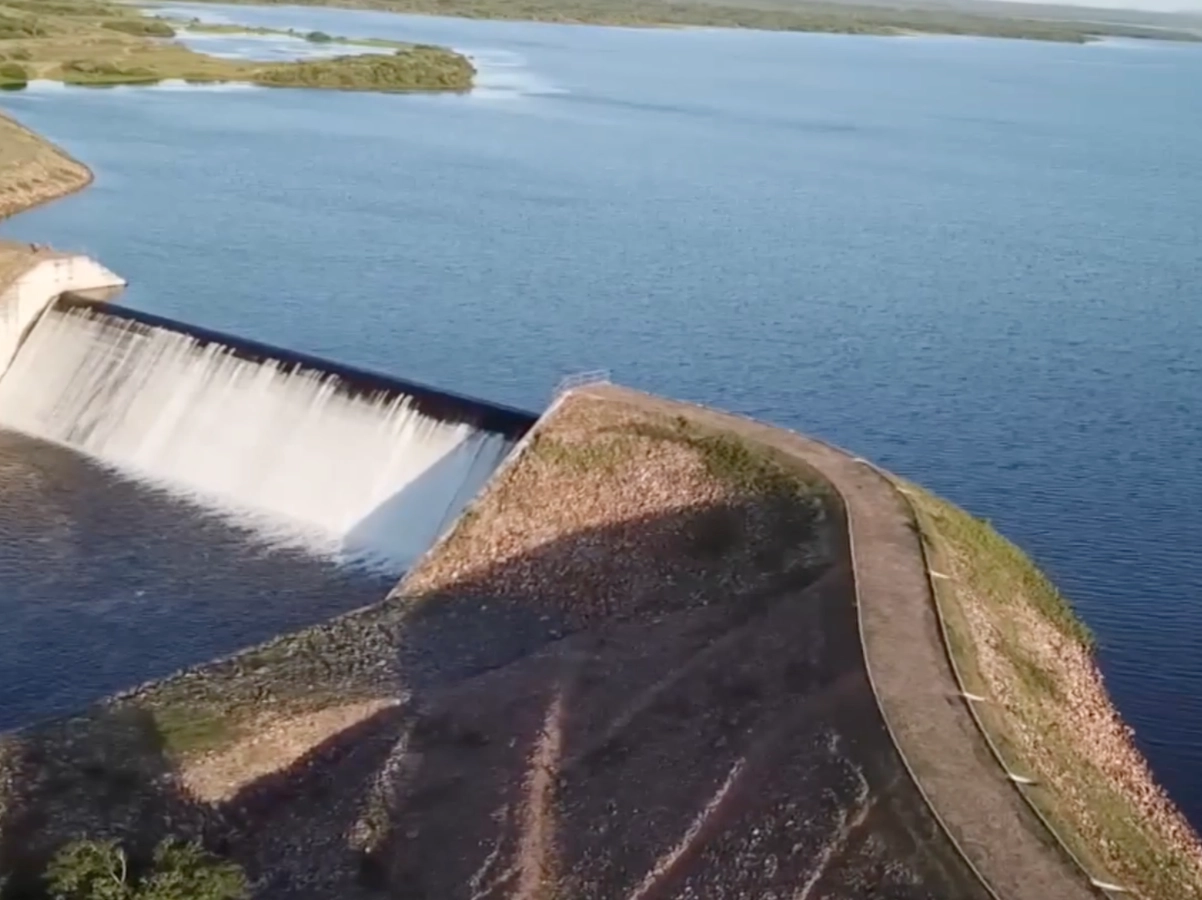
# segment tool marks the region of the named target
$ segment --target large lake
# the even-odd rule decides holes
[[[37,86],[0,103],[96,169],[93,188],[4,225],[3,234],[90,251],[131,280],[127,304],[528,408],[540,408],[565,372],[603,366],[619,381],[748,413],[829,438],[934,488],[993,521],[1035,555],[1098,634],[1109,686],[1162,779],[1197,824],[1202,818],[1202,526],[1202,50],[1124,41],[1076,47],[976,39],[872,38],[694,30],[635,30],[447,20],[294,8],[217,10],[246,23],[452,44],[477,58],[483,87],[470,96],[381,96],[238,88],[77,90]]]

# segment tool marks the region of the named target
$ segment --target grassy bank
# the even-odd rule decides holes
[[[974,707],[1010,771],[1038,782],[1023,791],[1093,877],[1121,885],[1146,900],[1175,900],[1202,896],[1202,849],[1186,823],[1154,781],[1145,761],[1131,743],[1129,730],[1113,708],[1092,657],[1092,639],[1059,592],[1022,551],[982,521],[912,485],[907,485],[933,569],[951,577],[934,580],[952,654],[968,692],[990,698]]]
[[[17,88],[34,79],[49,79],[77,85],[102,86],[151,83],[174,78],[195,83],[237,81],[273,86],[319,87],[378,91],[467,90],[475,73],[470,63],[460,55],[444,48],[377,43],[382,54],[341,56],[317,61],[274,63],[221,59],[197,53],[171,39],[177,34],[171,22],[143,16],[137,8],[90,0],[0,0],[0,87]],[[330,36],[313,34],[315,42],[332,43]]]
[[[1097,36],[1116,36],[1170,40],[1198,40],[1199,36],[1188,31],[1114,23],[1059,21],[989,13],[958,10],[804,0],[794,3],[775,0],[567,0],[350,0],[232,0],[257,5],[312,5],[484,19],[500,19],[630,26],[698,26],[810,32],[885,35],[915,33],[986,36],[1081,43]]]

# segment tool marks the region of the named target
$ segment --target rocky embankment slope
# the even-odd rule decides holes
[[[80,190],[91,183],[92,173],[86,166],[72,158],[59,148],[24,127],[12,119],[0,114],[0,220],[15,214]]]
[[[872,888],[899,898],[986,896],[940,832],[890,743],[863,668],[842,506],[817,473],[768,450],[631,403],[577,396],[563,404],[448,537],[383,604],[115,699],[78,719],[30,730],[0,745],[0,865],[29,874],[56,841],[73,832],[118,837],[137,854],[165,833],[200,837],[246,866],[261,896],[353,897],[375,885],[397,896],[630,898],[859,895]]]

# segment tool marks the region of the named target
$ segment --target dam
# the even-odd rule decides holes
[[[535,420],[531,414],[121,307],[114,303],[123,279],[89,258],[5,245],[9,284],[0,294],[0,463],[6,539],[0,553],[0,608],[10,624],[0,639],[0,729],[80,708],[100,696],[378,600],[460,513]]]
[[[1132,884],[1147,898],[1184,896],[1196,863],[1168,798],[1144,790],[1120,820],[1174,864],[1149,869],[1116,842],[1090,843],[1076,786],[1061,792],[1054,779],[1100,778],[1096,760],[1117,747],[1129,770],[1143,764],[1117,718],[1057,759],[1038,758],[1039,725],[1081,714],[1058,657],[1090,650],[1062,597],[1023,598],[1040,577],[1018,550],[963,512],[845,450],[761,422],[600,382],[564,387],[540,417],[112,304],[120,280],[93,262],[34,257],[20,294],[8,293],[0,400],[0,500],[28,495],[27,520],[11,502],[0,550],[0,612],[17,626],[0,632],[0,729],[28,726],[0,737],[0,872],[19,891],[37,882],[56,849],[80,835],[115,840],[138,863],[163,839],[195,840],[255,876],[254,896],[508,898],[891,897],[901,900],[1116,900]],[[1016,688],[976,669],[978,640],[965,611],[1052,635],[1038,643],[1010,633],[989,650],[1023,661],[1038,710],[976,711]],[[990,609],[974,593],[975,568],[997,578],[1002,604]],[[58,607],[62,568],[75,578],[73,605]],[[97,680],[98,646],[125,666]],[[1071,689],[1105,705],[1101,680]],[[132,503],[128,522],[109,514],[125,490]],[[154,578],[148,588],[117,582],[115,573]]]

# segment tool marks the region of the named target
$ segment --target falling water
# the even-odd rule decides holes
[[[122,317],[88,305],[66,303],[51,307],[29,334],[0,383],[0,425],[73,447],[112,466],[235,514],[272,541],[294,541],[341,558],[399,570],[411,564],[454,519],[508,453],[515,435],[480,428],[470,414],[440,419],[403,390],[353,384],[342,375],[291,360],[244,353],[234,346],[170,328]]]

